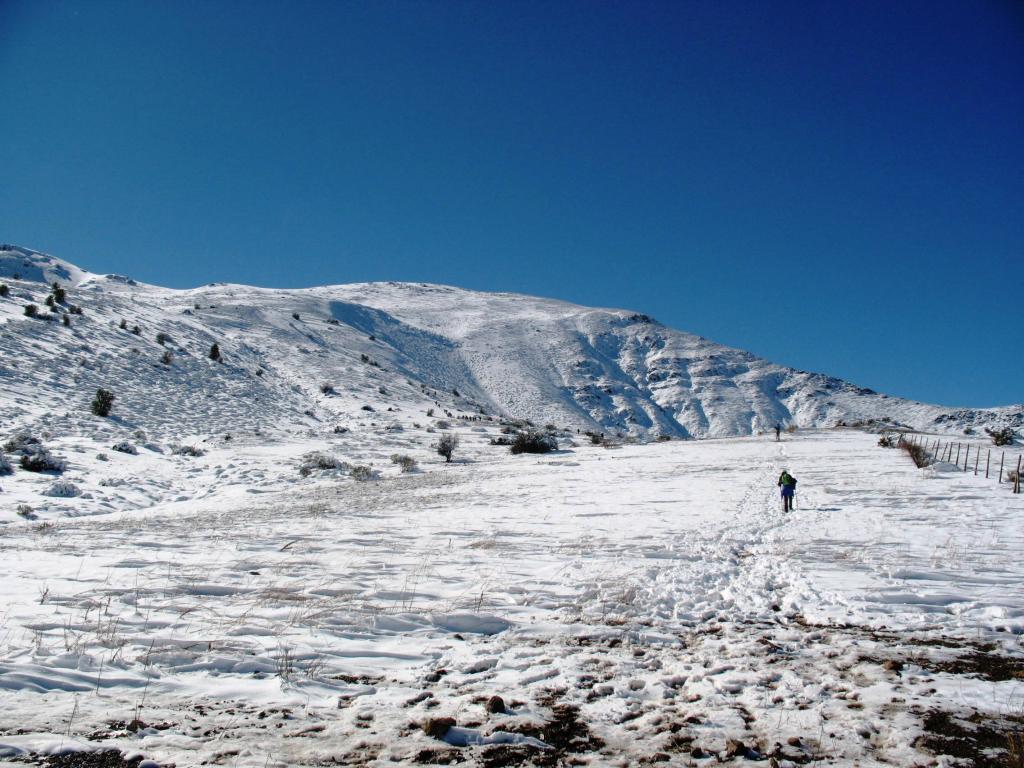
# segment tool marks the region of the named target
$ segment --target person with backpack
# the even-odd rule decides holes
[[[778,481],[779,488],[780,486],[784,512],[789,512],[793,510],[793,503],[797,481],[786,469],[783,469]]]

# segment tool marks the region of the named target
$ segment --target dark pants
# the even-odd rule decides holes
[[[792,511],[793,507],[793,494],[787,495],[784,493],[782,496],[783,507],[783,511],[786,512]]]

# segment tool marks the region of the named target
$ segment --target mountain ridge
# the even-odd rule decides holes
[[[10,285],[10,296],[0,301],[1,348],[35,376],[44,400],[85,402],[99,385],[116,390],[134,381],[141,391],[128,386],[119,409],[146,430],[167,429],[176,421],[217,431],[260,420],[274,433],[348,423],[391,406],[424,411],[432,405],[448,412],[528,420],[567,429],[641,437],[707,438],[750,434],[771,430],[777,424],[805,427],[890,423],[915,430],[953,433],[1024,424],[1024,406],[952,408],[884,395],[828,375],[791,368],[665,325],[633,310],[587,307],[560,300],[507,292],[491,293],[437,284],[393,281],[279,289],[220,282],[186,289],[163,288],[116,275],[99,275],[35,250],[5,244],[0,250],[0,277]],[[40,315],[57,319],[73,304],[83,307],[66,328],[23,316],[25,303],[41,303],[54,280],[67,289],[66,303]],[[45,414],[39,408],[20,409],[14,391],[15,422],[31,423]],[[78,367],[70,382],[54,381],[47,371]],[[205,354],[217,342],[226,362],[215,366]],[[13,378],[0,367],[0,384]]]

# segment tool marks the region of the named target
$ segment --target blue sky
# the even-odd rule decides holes
[[[220,280],[281,287],[372,280],[432,281],[485,290],[517,291],[646,312],[667,323],[796,367],[830,373],[885,392],[956,406],[1024,402],[1024,355],[1020,350],[1024,213],[1024,6],[1010,0],[865,2],[344,2],[1,0],[0,5],[0,168],[0,239],[44,250],[98,272],[121,272],[157,284],[185,287]]]

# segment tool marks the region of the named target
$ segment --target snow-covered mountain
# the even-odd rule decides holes
[[[420,283],[370,283],[283,290],[219,283],[184,291],[142,284],[122,276],[91,274],[57,258],[8,244],[0,249],[0,279],[10,290],[0,301],[0,411],[7,429],[44,427],[56,414],[95,425],[88,406],[98,386],[115,392],[118,423],[160,438],[248,430],[271,435],[349,427],[368,422],[397,428],[431,408],[457,416],[504,416],[576,430],[639,436],[705,437],[749,434],[771,429],[776,423],[809,428],[883,420],[933,432],[964,432],[989,425],[1024,425],[1024,406],[987,409],[953,409],[886,396],[826,375],[795,370],[666,326],[636,311],[585,308],[565,302],[506,293],[485,293]],[[67,293],[52,309],[45,303],[55,282]],[[214,343],[221,349],[221,363],[208,356]],[[29,303],[39,308],[36,318],[24,314]]]

